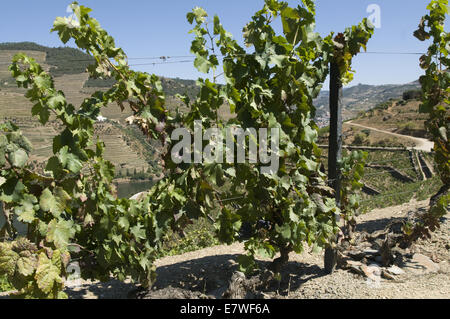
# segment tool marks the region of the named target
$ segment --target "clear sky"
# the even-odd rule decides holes
[[[204,7],[211,17],[216,14],[220,17],[223,25],[242,44],[242,28],[250,19],[254,12],[262,8],[263,0],[132,0],[125,1],[113,0],[81,0],[77,2],[93,9],[92,14],[116,40],[116,44],[122,47],[130,58],[165,56],[179,56],[190,55],[190,43],[193,37],[189,32],[190,26],[186,19],[186,13],[196,6]],[[370,4],[376,4],[380,7],[381,27],[375,30],[375,34],[368,44],[368,52],[425,52],[427,45],[413,37],[412,33],[416,29],[421,17],[426,13],[426,6],[429,0],[316,0],[317,12],[317,31],[323,36],[332,31],[339,32],[369,16],[367,9]],[[61,0],[42,0],[38,1],[26,0],[0,0],[0,42],[32,41],[47,46],[62,46],[56,33],[49,33],[55,16],[67,16],[66,8],[71,1]],[[361,84],[398,84],[414,81],[423,73],[418,66],[419,55],[396,55],[362,54],[354,59],[354,68],[357,72],[352,85]],[[163,76],[195,79],[200,76],[191,63],[166,64],[135,66],[136,69]],[[130,60],[130,64],[147,63],[158,60]],[[294,6],[301,1],[288,1]]]

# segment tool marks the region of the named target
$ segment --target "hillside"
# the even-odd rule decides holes
[[[61,77],[60,82],[68,82],[69,86],[73,81],[66,76],[71,75],[77,76],[86,75],[82,80],[81,91],[87,94],[99,88],[109,87],[114,83],[114,79],[89,79],[84,72],[87,66],[92,62],[92,58],[80,50],[66,47],[56,48],[50,48],[30,42],[20,42],[16,43],[0,43],[0,90],[10,89],[14,90],[15,84],[6,68],[15,52],[23,51],[35,58],[55,77]],[[363,112],[373,108],[378,104],[394,99],[399,99],[405,91],[416,90],[421,86],[416,82],[400,85],[367,85],[361,84],[343,89],[343,119],[351,119]],[[177,94],[187,94],[192,100],[199,91],[194,80],[161,77],[163,89],[167,94],[169,103],[175,107],[181,104],[173,98]],[[323,89],[314,103],[317,109],[316,118],[320,126],[328,126],[329,110],[329,92]],[[125,117],[114,114],[108,115],[121,119]],[[77,77],[75,80],[77,88],[79,83]],[[229,116],[226,109],[224,115]]]
[[[401,99],[404,92],[412,90],[416,90],[420,88],[419,81],[413,82],[401,85],[367,85],[361,84],[343,89],[343,96],[342,100],[343,106],[343,110],[342,115],[344,120],[353,118],[361,112],[364,112],[375,107],[379,104],[390,100],[391,99]],[[322,90],[317,99],[315,99],[314,103],[317,109],[316,116],[320,126],[324,126],[328,125],[329,113],[329,91]]]
[[[427,114],[419,113],[420,100],[412,99],[407,101],[403,100],[393,100],[380,104],[376,107],[365,112],[362,112],[355,118],[351,122],[361,126],[353,126],[348,124],[344,124],[344,129],[345,143],[350,144],[381,146],[415,146],[411,139],[398,137],[388,134],[384,134],[374,130],[370,131],[361,127],[362,126],[372,127],[376,129],[393,133],[420,138],[427,138],[428,136],[424,127],[424,123],[428,116]]]
[[[17,88],[15,81],[11,76],[8,68],[14,55],[19,52],[23,52],[37,60],[54,78],[56,88],[64,91],[68,101],[76,106],[96,90],[101,90],[113,84],[112,80],[90,79],[85,71],[87,67],[93,60],[90,56],[77,49],[65,47],[51,48],[30,42],[21,42],[17,43],[0,43],[0,121],[11,120],[17,124],[33,144],[34,148],[32,159],[38,167],[51,155],[52,138],[58,133],[59,128],[56,122],[49,122],[46,126],[42,126],[39,122],[31,117],[32,104],[24,97],[25,90]],[[102,110],[102,115],[107,118],[106,122],[97,123],[95,127],[96,133],[106,144],[106,158],[116,164],[118,177],[124,177],[135,172],[151,172],[159,177],[160,171],[154,148],[142,135],[138,130],[125,124],[125,119],[132,114],[128,109],[121,113],[119,106],[113,104]],[[161,78],[163,87],[168,96],[167,101],[169,106],[176,107],[182,104],[173,97],[177,94],[186,94],[192,98],[197,94],[198,90],[194,80]]]
[[[24,91],[16,88],[6,69],[15,51],[21,49],[34,57],[50,72],[55,72],[55,86],[64,91],[69,102],[78,105],[94,91],[105,87],[107,81],[89,80],[86,72],[58,75],[62,67],[58,54],[65,58],[66,68],[77,59],[88,57],[84,53],[76,49],[62,48],[49,48],[30,43],[18,43],[14,44],[0,44],[0,120],[12,120],[18,124],[35,147],[32,159],[38,165],[51,155],[51,140],[58,132],[58,127],[53,121],[44,127],[30,117],[31,105],[23,95]],[[372,127],[395,133],[424,137],[425,133],[423,125],[425,116],[417,113],[419,102],[415,100],[391,100],[395,97],[402,97],[405,90],[417,89],[417,84],[412,83],[401,86],[390,85],[380,86],[359,85],[344,90],[345,118],[354,118],[353,123]],[[96,123],[96,134],[106,143],[106,157],[116,165],[118,177],[124,177],[129,173],[146,171],[159,176],[159,166],[157,156],[157,145],[149,145],[149,141],[142,136],[139,131],[125,124],[125,120],[131,113],[127,109],[122,113],[117,105],[111,105],[102,110],[102,115],[107,118],[106,122]],[[344,124],[344,144],[375,146],[414,146],[414,142],[407,138],[401,138],[351,125]],[[168,95],[167,102],[172,108],[182,105],[173,95],[188,93],[192,98],[196,93],[195,81],[189,80],[161,78],[164,88]],[[389,191],[389,184],[401,188],[404,183],[387,174],[387,178],[370,181],[385,193]],[[370,161],[386,160],[392,155],[387,152],[371,152]],[[410,165],[405,172],[418,181],[410,188],[417,188],[420,181]],[[401,156],[406,160],[395,164],[407,167],[409,162],[407,152]],[[230,116],[227,104],[221,108],[220,114],[224,117]],[[327,144],[326,130],[322,130],[320,143]],[[322,92],[317,103],[325,103],[327,92]],[[322,110],[328,106],[323,106],[318,113]],[[95,84],[101,87],[91,86]],[[379,102],[388,99],[383,103]]]
[[[18,52],[24,52],[37,59],[37,61],[45,66],[52,76],[59,77],[74,74],[84,74],[87,67],[94,62],[93,58],[79,49],[67,47],[63,47],[53,48],[44,46],[31,42],[19,42],[15,43],[0,43],[0,87],[5,86],[4,82],[10,82],[6,85],[9,87],[16,86],[7,69],[13,55]],[[183,94],[187,93],[192,99],[198,91],[196,85],[196,81],[177,78],[174,79],[161,77],[162,83],[165,92],[170,96],[174,96],[177,94]],[[83,87],[90,88],[100,88],[109,87],[114,84],[114,79],[93,79],[89,78],[84,82]]]
[[[0,43],[0,55],[4,51],[17,52],[30,51],[41,52],[45,54],[44,63],[50,66],[49,72],[55,77],[70,74],[76,74],[83,73],[89,64],[93,62],[93,58],[78,49],[67,47],[52,48],[44,46],[31,42],[19,42],[17,43]]]
[[[351,123],[358,125],[351,125],[348,121],[344,123],[343,127],[344,145],[355,145],[389,147],[408,147],[415,145],[409,138],[404,138],[387,134],[374,130],[371,131],[360,127],[365,126],[392,133],[420,138],[428,138],[424,125],[428,115],[423,113],[419,113],[419,106],[421,102],[417,99],[408,97],[408,100],[398,99],[391,99],[386,102],[376,104],[376,106],[365,111],[360,111],[352,117]],[[328,136],[328,127],[324,127],[320,131],[321,140],[320,143],[326,143]],[[400,96],[404,95],[400,92]]]
[[[364,112],[362,111],[351,120],[343,123],[343,145],[361,147],[367,147],[368,156],[363,183],[377,192],[367,190],[363,195],[362,206],[367,209],[397,205],[408,201],[414,197],[424,199],[428,196],[434,194],[442,184],[438,177],[433,174],[436,168],[432,166],[433,161],[431,153],[421,151],[426,148],[428,152],[433,144],[427,140],[428,136],[424,126],[427,114],[419,113],[420,101],[405,94],[404,96],[408,100],[394,99],[384,103],[379,103],[376,107]],[[329,130],[327,126],[319,130],[319,144],[328,145]],[[327,166],[327,149],[323,146],[322,153],[325,166]],[[432,145],[425,147],[421,145],[424,141]]]

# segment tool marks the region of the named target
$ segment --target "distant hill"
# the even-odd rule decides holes
[[[52,141],[54,137],[62,129],[58,121],[54,121],[54,117],[50,117],[50,122],[43,126],[35,119],[31,117],[32,104],[24,97],[25,89],[18,88],[8,69],[12,58],[17,52],[23,52],[32,57],[47,71],[53,74],[56,88],[64,91],[68,102],[77,106],[94,91],[99,88],[86,89],[85,83],[89,82],[86,67],[93,62],[92,58],[78,49],[70,48],[51,48],[28,42],[19,43],[0,43],[0,122],[11,121],[15,123],[29,139],[33,145],[31,160],[33,164],[40,169],[44,168],[43,164],[52,154]],[[160,172],[160,166],[155,151],[158,146],[148,142],[137,128],[125,124],[125,118],[131,115],[131,111],[127,108],[123,113],[116,104],[102,109],[102,114],[106,120],[95,123],[95,135],[100,137],[106,143],[105,157],[116,165],[117,177],[146,176],[150,175],[159,176]],[[181,89],[184,82],[180,80],[178,85]],[[174,80],[177,84],[179,80]]]
[[[0,43],[0,58],[2,54],[1,51],[33,51],[46,53],[44,63],[49,66],[49,71],[53,76],[58,77],[65,75],[78,74],[84,73],[88,65],[93,63],[93,58],[82,51],[78,49],[67,47],[52,48],[44,46],[31,42],[19,42],[15,43]],[[400,99],[405,91],[420,89],[420,85],[417,81],[413,82],[401,85],[368,85],[360,84],[343,90],[343,102],[344,106],[343,115],[344,119],[349,119],[354,117],[360,113],[375,107],[377,104],[385,102],[391,99]],[[174,96],[177,94],[187,94],[191,99],[195,97],[199,90],[194,80],[188,80],[176,78],[169,78],[161,77],[163,88],[168,96]],[[329,91],[323,90],[314,102],[317,109],[316,118],[321,126],[325,125],[328,117],[329,107],[328,103],[329,95]],[[83,87],[88,88],[98,88],[109,87],[115,83],[113,79],[89,79],[84,82]],[[3,82],[13,82],[8,74],[6,77],[0,71],[0,88]]]
[[[0,51],[8,50],[9,51],[37,51],[46,53],[45,63],[51,66],[50,71],[51,75],[55,77],[64,75],[65,74],[77,74],[85,72],[86,69],[89,64],[93,63],[94,59],[85,53],[77,49],[68,47],[51,48],[31,42],[18,42],[16,43],[0,43]]]
[[[343,89],[343,119],[351,119],[359,114],[375,107],[379,104],[390,100],[391,99],[401,99],[404,92],[421,89],[418,80],[410,83],[399,85],[367,85],[361,84],[351,87]],[[322,90],[317,99],[314,100],[314,104],[317,108],[316,115],[316,119],[325,121],[330,116],[327,114],[329,111],[329,91]]]
[[[0,43],[0,56],[2,51],[34,51],[46,53],[44,63],[50,66],[49,71],[52,76],[57,77],[65,75],[85,73],[87,67],[94,62],[93,58],[79,49],[67,47],[52,48],[44,46],[31,42],[19,42],[15,43]],[[187,94],[192,100],[198,91],[195,80],[188,80],[176,78],[174,79],[161,77],[162,85],[165,91],[168,96],[174,96],[177,94]],[[98,88],[109,87],[113,85],[115,81],[114,79],[94,79],[90,78],[84,83],[84,87],[89,88],[95,87]],[[9,76],[3,78],[3,82],[12,82],[13,79]]]
[[[382,131],[420,138],[430,138],[427,133],[424,124],[429,115],[418,111],[421,103],[420,97],[405,93],[401,99],[393,99],[383,103],[379,103],[376,107],[364,112],[361,112],[352,119],[352,123],[362,125],[359,127],[353,126],[346,122],[343,125],[343,143],[347,145],[374,146],[383,147],[387,146],[394,147],[408,147],[416,145],[410,139],[383,133]],[[320,144],[328,144],[329,131],[327,126],[319,130],[320,134]],[[376,129],[380,131],[373,131],[360,127],[362,126]]]
[[[195,80],[191,80],[175,78],[170,78],[160,77],[163,89],[167,96],[174,96],[177,94],[188,95],[191,100],[196,96],[199,91]],[[110,87],[115,84],[115,79],[94,79],[90,78],[85,82],[84,87],[89,88],[105,88]]]
[[[82,99],[84,95],[98,88],[109,87],[114,84],[114,79],[88,79],[85,71],[88,65],[92,63],[94,59],[79,49],[66,47],[52,48],[44,46],[31,42],[19,42],[15,43],[0,43],[0,89],[14,90],[15,84],[7,69],[8,63],[15,52],[25,51],[34,57],[54,76],[56,81],[61,83],[61,88],[71,91],[76,101]],[[399,85],[369,85],[361,84],[343,89],[343,119],[353,118],[392,99],[401,99],[404,92],[420,89],[419,81]],[[168,97],[168,103],[174,106],[179,105],[172,97],[178,94],[187,94],[192,100],[199,91],[194,80],[161,77],[162,86]],[[328,125],[329,113],[329,91],[323,90],[314,102],[316,109],[316,119],[320,127]],[[105,110],[105,115],[112,119],[123,120],[126,114],[118,114]],[[223,107],[223,112],[227,114],[227,107]],[[80,87],[86,90],[82,89],[73,90]]]

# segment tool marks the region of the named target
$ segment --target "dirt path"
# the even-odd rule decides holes
[[[387,131],[359,124],[350,121],[343,123],[349,125],[356,126],[362,128],[371,130],[382,133],[387,134],[398,137],[405,138],[412,140],[417,145],[412,148],[421,151],[429,152],[433,150],[434,144],[434,142],[428,140],[423,138],[419,138],[411,136],[405,135],[400,134]]]
[[[439,267],[439,271],[427,273],[406,272],[399,280],[387,280],[380,277],[378,281],[371,281],[363,276],[340,269],[328,276],[323,269],[323,253],[313,254],[307,246],[302,254],[291,253],[288,265],[284,269],[279,285],[264,293],[264,298],[286,298],[293,299],[316,298],[374,298],[378,299],[401,298],[450,298],[450,241],[450,221],[446,218],[440,230],[436,231],[430,240],[419,241],[410,253],[420,253],[431,257]],[[157,292],[151,298],[158,298],[158,291],[166,292],[159,297],[168,298],[167,291],[173,288],[205,294],[219,299],[225,290],[232,275],[237,269],[236,258],[244,252],[243,244],[236,243],[231,245],[220,245],[181,255],[162,258],[156,262],[158,278],[153,290]],[[358,217],[357,230],[371,232],[383,229],[390,221],[427,209],[428,201],[412,201],[402,205],[374,210]],[[67,291],[71,298],[126,298],[129,292],[135,288],[134,284],[118,282],[114,280],[107,283],[89,282],[83,281],[69,282]],[[267,266],[269,260],[259,259],[259,263],[262,267]]]

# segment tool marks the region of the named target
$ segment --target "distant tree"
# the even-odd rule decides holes
[[[362,145],[366,144],[367,140],[367,135],[362,133],[357,133],[354,138],[353,144],[354,143],[356,145]]]
[[[404,101],[415,99],[420,99],[422,95],[422,92],[419,90],[409,90],[404,92],[402,97]]]

